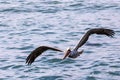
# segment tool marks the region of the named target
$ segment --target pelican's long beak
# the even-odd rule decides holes
[[[66,52],[64,57],[62,58],[65,59],[68,55],[69,57],[70,52],[71,52],[69,48]]]

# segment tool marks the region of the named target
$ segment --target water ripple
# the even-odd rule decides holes
[[[15,47],[7,47],[7,49],[14,49],[17,50],[15,49],[21,50],[32,49],[33,49],[33,46],[24,46],[19,48]]]
[[[61,78],[61,76],[44,76],[39,78],[33,79],[36,80],[55,80]]]
[[[22,12],[26,13],[35,12],[48,13],[55,13],[61,10],[58,9],[60,8],[54,7],[50,6],[52,7],[47,8],[43,8],[45,7],[38,9],[32,9],[23,7],[22,9],[22,7],[18,8],[11,8],[1,9],[0,12],[6,12],[19,13],[24,13]]]
[[[88,80],[96,80],[96,78],[92,76],[89,76],[85,79]]]
[[[108,72],[110,75],[116,76],[120,76],[120,71],[112,71]]]

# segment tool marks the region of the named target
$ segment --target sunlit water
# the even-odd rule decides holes
[[[120,78],[120,36],[120,0],[0,0],[0,80],[119,80]],[[69,47],[74,48],[83,35],[88,29],[95,28],[99,28],[101,27],[108,28],[114,30],[116,34],[114,38],[110,38],[105,36],[96,35],[92,35],[89,39],[87,43],[78,50],[84,49],[84,54],[77,58],[73,59],[68,58],[64,60],[61,60],[65,54],[61,52],[48,51],[43,54],[39,57],[36,60],[31,66],[25,64],[26,57],[30,54],[30,52],[39,46],[44,45],[55,47],[57,47],[65,51]]]

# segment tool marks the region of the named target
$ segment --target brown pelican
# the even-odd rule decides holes
[[[100,28],[96,28],[88,30],[79,42],[76,47],[72,50],[69,49],[71,48],[67,49],[67,50],[64,57],[62,58],[65,59],[66,57],[75,58],[81,55],[79,54],[82,54],[83,52],[83,50],[79,52],[78,49],[84,44],[85,44],[91,34],[105,35],[109,37],[113,37],[115,33],[114,32],[114,31],[110,29]],[[41,46],[32,51],[30,55],[27,57],[26,62],[28,65],[32,64],[36,58],[40,55],[45,51],[48,50],[52,50],[61,52],[63,51],[52,47],[45,46]]]

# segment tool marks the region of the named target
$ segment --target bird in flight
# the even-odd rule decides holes
[[[96,28],[88,30],[79,42],[73,50],[72,51],[69,47],[65,53],[64,57],[62,58],[65,59],[66,57],[73,58],[78,58],[76,57],[81,56],[79,55],[83,53],[83,50],[79,51],[78,50],[79,48],[85,44],[88,39],[90,35],[95,34],[101,35],[105,35],[109,37],[113,37],[115,33],[114,31],[110,29],[100,28]],[[60,52],[64,52],[61,50],[56,48],[45,46],[41,46],[37,48],[30,53],[27,58],[26,61],[27,64],[30,65],[34,62],[36,58],[42,54],[44,52],[48,50],[59,51]]]

